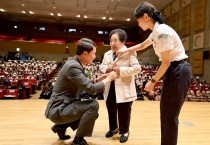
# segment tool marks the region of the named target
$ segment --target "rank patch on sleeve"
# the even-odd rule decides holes
[[[158,39],[163,38],[167,39],[169,35],[167,34],[162,34],[158,36]]]

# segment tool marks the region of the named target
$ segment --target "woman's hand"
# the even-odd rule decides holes
[[[145,86],[144,90],[148,92],[152,91],[154,89],[155,83],[152,83],[150,80]]]
[[[108,67],[106,71],[106,73],[108,73],[112,71],[113,71],[114,65],[115,64],[112,64],[108,65]]]
[[[128,49],[119,49],[116,53],[118,57],[122,56],[123,54],[128,53]]]
[[[121,76],[120,75],[120,68],[116,66],[113,68],[113,72],[114,70],[117,74],[117,77]]]

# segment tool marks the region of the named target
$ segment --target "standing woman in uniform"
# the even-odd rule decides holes
[[[185,50],[180,39],[178,35],[172,28],[165,24],[164,25],[163,16],[156,9],[153,5],[147,2],[143,2],[136,8],[134,14],[138,22],[139,27],[141,27],[144,31],[148,29],[152,30],[152,32],[148,38],[143,42],[127,49],[128,50],[119,50],[120,55],[127,52],[137,51],[142,50],[153,44],[154,50],[160,61],[162,62],[160,67],[157,72],[150,81],[146,84],[145,89],[147,91],[152,91],[154,87],[156,82],[160,80],[163,77],[162,91],[160,103],[160,108],[161,130],[161,145],[177,145],[178,131],[178,126],[179,122],[178,118],[183,104],[189,87],[190,86],[191,70],[188,62],[184,61],[184,60],[189,57],[185,54]]]

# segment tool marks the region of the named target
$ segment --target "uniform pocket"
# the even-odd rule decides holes
[[[122,84],[125,85],[130,85],[132,82],[132,76],[127,77],[121,78]]]
[[[131,85],[125,85],[123,86],[124,88],[124,92],[125,98],[127,98],[134,97],[136,93],[135,86]]]

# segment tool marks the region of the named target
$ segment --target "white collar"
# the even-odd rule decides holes
[[[156,21],[152,32],[155,32],[159,26],[160,24],[160,23]]]

